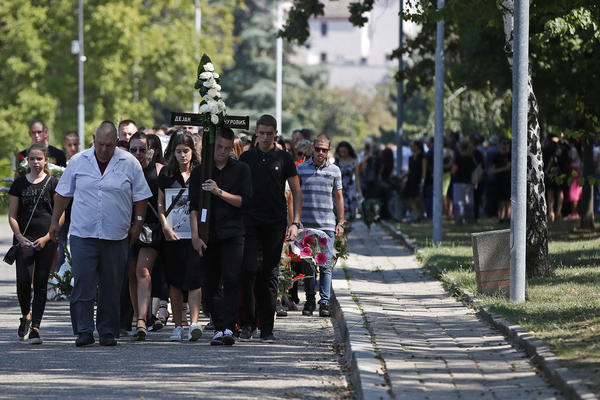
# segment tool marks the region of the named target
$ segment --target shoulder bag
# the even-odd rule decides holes
[[[20,244],[17,243],[9,248],[3,259],[3,261],[10,265],[11,265],[15,262],[17,254]],[[22,235],[25,235],[38,204],[40,199],[44,193],[45,190],[50,179],[50,175],[48,175],[46,179],[45,183],[37,199],[28,221]]]

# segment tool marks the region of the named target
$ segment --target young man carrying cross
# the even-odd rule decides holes
[[[255,132],[257,136],[257,146],[250,149],[241,155],[240,160],[248,164],[251,170],[253,192],[252,196],[244,206],[245,237],[244,256],[242,328],[240,340],[251,340],[255,324],[255,284],[256,286],[256,310],[260,315],[260,336],[263,341],[270,343],[275,341],[273,331],[278,285],[279,266],[284,239],[294,240],[298,232],[302,200],[296,167],[290,154],[276,148],[277,122],[272,115],[263,115],[258,119]],[[289,184],[293,197],[293,223],[287,228],[287,210],[284,192],[286,180]],[[259,247],[262,248],[262,266],[258,267],[258,257]]]
[[[206,287],[209,311],[215,327],[215,334],[210,345],[232,345],[236,342],[233,337],[237,320],[239,297],[239,285],[242,267],[242,260],[244,245],[244,230],[241,207],[250,196],[252,191],[249,165],[228,157],[233,149],[234,132],[229,128],[222,127],[217,129],[215,138],[214,163],[211,178],[201,183],[201,165],[196,166],[190,175],[190,225],[192,233],[192,245],[202,258],[202,267],[207,277]],[[201,190],[209,192],[214,196],[211,202],[209,213],[210,219],[208,244],[199,236],[198,223],[202,217],[199,211],[199,195]],[[223,284],[223,296],[218,296],[219,288]]]

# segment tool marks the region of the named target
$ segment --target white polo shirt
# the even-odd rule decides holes
[[[117,148],[109,162],[104,173],[101,173],[92,147],[72,157],[62,175],[56,188],[56,192],[65,197],[73,197],[69,234],[84,238],[95,238],[107,240],[121,240],[127,237],[131,222],[133,203],[142,200],[150,198],[152,194],[144,176],[143,171],[137,159],[129,153]]]

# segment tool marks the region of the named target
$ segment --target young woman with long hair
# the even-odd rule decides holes
[[[17,178],[13,183],[9,191],[9,223],[14,235],[13,244],[19,244],[16,260],[16,278],[17,294],[22,314],[18,331],[18,335],[21,340],[28,340],[32,344],[41,344],[42,340],[39,333],[41,322],[45,308],[49,274],[58,244],[50,240],[49,231],[54,203],[53,198],[58,179],[50,175],[47,165],[48,161],[47,149],[43,143],[35,143],[28,148],[27,153],[28,170],[26,174]],[[31,296],[31,289],[33,281],[33,303]],[[60,220],[61,226],[64,221],[64,213]]]
[[[166,277],[168,282],[175,328],[170,338],[171,341],[182,341],[184,333],[182,313],[183,309],[183,291],[188,291],[188,302],[190,309],[191,323],[188,335],[188,340],[195,341],[201,336],[202,331],[198,322],[201,300],[202,287],[204,283],[204,278],[199,267],[199,255],[194,249],[190,239],[182,239],[177,234],[168,224],[167,219],[166,189],[174,188],[179,189],[188,187],[190,174],[193,168],[200,163],[192,134],[177,131],[171,139],[169,146],[173,152],[166,167],[161,170],[159,177],[158,204],[159,217],[165,239],[163,247]]]

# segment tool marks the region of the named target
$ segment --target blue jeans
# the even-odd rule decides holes
[[[319,267],[319,291],[320,299],[319,304],[329,304],[330,298],[333,265],[330,258],[325,265]],[[316,282],[315,278],[306,278],[304,281],[306,300],[314,302],[316,294]],[[335,231],[323,231],[329,236],[330,240],[334,240],[335,236]],[[309,271],[313,269],[308,265]],[[312,275],[312,271],[308,273]]]

